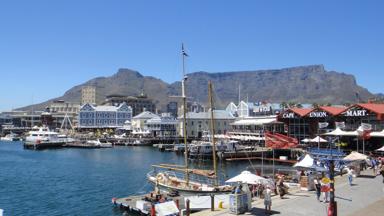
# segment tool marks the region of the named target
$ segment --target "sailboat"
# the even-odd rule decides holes
[[[212,154],[213,158],[213,164],[214,170],[196,169],[189,167],[188,160],[188,149],[186,127],[186,101],[185,84],[187,77],[185,74],[185,68],[184,64],[185,58],[187,55],[182,44],[183,73],[183,78],[181,82],[182,88],[182,93],[181,97],[183,101],[183,133],[185,149],[184,157],[185,161],[185,165],[166,164],[152,165],[153,167],[163,169],[157,173],[155,169],[147,174],[147,178],[149,182],[155,185],[155,187],[162,191],[177,192],[184,195],[189,194],[197,195],[204,194],[227,193],[231,192],[233,188],[229,185],[218,185],[218,178],[216,160],[215,142],[214,135],[212,140],[213,146],[213,150]],[[214,130],[213,117],[213,101],[211,93],[212,91],[212,85],[210,81],[209,87],[211,110],[211,125],[212,135]],[[196,177],[198,178],[191,178]]]

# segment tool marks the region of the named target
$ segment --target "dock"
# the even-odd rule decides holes
[[[226,161],[235,161],[252,160],[257,160],[272,161],[280,163],[288,164],[292,165],[298,162],[295,160],[289,160],[273,158],[269,158],[255,157],[245,157],[243,158],[227,158]]]
[[[112,202],[115,206],[120,208],[121,210],[142,215],[149,215],[151,210],[152,204],[155,204],[170,201],[174,201],[176,205],[177,205],[179,209],[184,209],[185,207],[184,202],[185,204],[184,197],[182,196],[172,196],[168,194],[160,194],[156,195],[154,192],[142,195],[137,195],[120,198],[112,198]]]

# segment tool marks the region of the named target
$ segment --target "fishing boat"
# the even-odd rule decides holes
[[[185,165],[166,164],[152,165],[155,169],[147,174],[147,180],[160,190],[165,191],[176,191],[181,194],[186,195],[214,194],[221,193],[228,193],[232,191],[232,186],[228,185],[220,185],[219,182],[216,161],[216,149],[214,136],[212,136],[212,146],[213,170],[191,168],[188,161],[188,151],[184,152]],[[187,79],[185,72],[184,62],[187,55],[182,45],[183,73],[183,78],[181,82],[181,96],[183,103],[183,133],[185,149],[188,149],[186,127],[186,104],[185,83]],[[214,134],[213,112],[212,85],[209,81],[209,94],[211,109],[211,134]],[[159,172],[156,168],[161,169]]]

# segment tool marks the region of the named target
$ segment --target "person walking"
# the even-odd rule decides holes
[[[321,180],[321,191],[323,194],[323,202],[326,203],[328,202],[329,193],[330,189],[329,182],[330,184],[330,181],[328,177],[323,177]]]
[[[353,176],[353,167],[352,167],[348,169],[348,173],[347,173],[349,185],[352,186]]]
[[[320,179],[321,178],[317,177],[315,178],[314,179],[314,184],[316,192],[318,202],[319,201],[320,201],[321,190],[321,186]]]
[[[263,190],[264,197],[265,213],[267,214],[271,214],[271,204],[272,206],[271,194],[272,192],[269,185],[268,185],[264,191]]]
[[[384,164],[381,165],[380,174],[382,175],[383,179],[383,184],[384,182]]]

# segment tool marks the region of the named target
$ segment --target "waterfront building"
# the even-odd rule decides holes
[[[178,103],[174,101],[172,101],[168,103],[167,106],[167,113],[170,113],[173,117],[177,117],[178,115]]]
[[[227,111],[232,113],[234,116],[243,118],[247,117],[258,116],[264,116],[273,115],[280,112],[281,111],[280,104],[276,103],[258,102],[250,102],[240,101],[240,102],[237,106],[235,103],[231,102],[226,108]]]
[[[96,87],[92,86],[85,86],[82,88],[81,95],[82,95],[81,104],[84,105],[88,103],[94,105],[96,104]]]
[[[62,100],[56,100],[51,103],[50,104],[48,108],[49,108],[49,112],[54,113],[61,113],[74,114],[78,114],[80,109],[80,103],[70,102]]]
[[[278,116],[278,120],[284,122],[285,126],[285,131],[289,136],[298,138],[300,140],[307,138],[312,138],[319,134],[322,134],[330,131],[338,127],[342,127],[343,130],[348,131],[356,131],[363,123],[369,125],[371,129],[370,131],[380,131],[384,129],[384,104],[364,103],[359,103],[348,107],[338,106],[322,106],[310,109],[306,108],[295,108],[287,109]],[[377,137],[371,137],[373,138],[368,140],[364,143],[367,147],[372,149],[380,147],[383,138]],[[361,144],[361,137],[343,137],[343,140],[354,145],[358,148],[360,142]],[[324,125],[321,127],[318,125]]]
[[[132,126],[133,134],[144,134],[149,135],[149,133],[148,129],[146,125],[147,121],[154,118],[158,118],[161,117],[149,111],[145,111],[133,117],[131,122]]]
[[[178,136],[177,131],[179,121],[173,117],[172,117],[170,113],[162,113],[161,116],[157,116],[150,119],[145,122],[145,128],[149,131],[151,136],[154,137],[167,138],[176,137]]]
[[[78,116],[78,128],[81,129],[107,128],[115,128],[123,126],[126,121],[130,121],[132,117],[132,109],[128,105],[124,103],[117,106],[95,106],[91,104],[87,103],[81,107]]]
[[[142,92],[141,94],[135,97],[135,96],[114,95],[108,95],[105,100],[104,105],[110,105],[117,106],[123,103],[125,103],[132,108],[133,117],[145,111],[148,111],[154,113],[156,112],[156,107],[152,99],[148,98],[147,95]]]
[[[62,100],[54,100],[48,107],[48,112],[51,113],[52,119],[52,126],[48,125],[52,128],[61,128],[61,125],[62,127],[64,121],[68,121],[68,119],[73,126],[77,126],[78,115],[81,106],[80,103],[70,102]]]
[[[236,121],[231,124],[231,131],[227,134],[237,136],[248,136],[261,138],[258,140],[263,140],[265,130],[266,131],[275,132],[279,133],[283,133],[284,131],[284,123],[277,120],[277,115],[267,115],[265,116],[257,116],[244,118],[240,118],[236,119]]]
[[[202,138],[203,134],[210,133],[211,129],[210,124],[211,126],[211,112],[210,111],[206,112],[188,112],[186,116],[186,129],[188,138]],[[226,134],[231,128],[231,123],[236,119],[233,115],[225,110],[214,110],[214,117],[215,129],[214,134]],[[180,124],[180,130],[179,134],[183,135],[183,116],[179,116]]]

